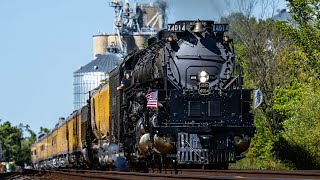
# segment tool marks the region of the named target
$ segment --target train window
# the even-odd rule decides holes
[[[33,152],[33,155],[37,155],[37,151],[35,149]]]
[[[44,145],[41,145],[40,150],[43,151],[44,151],[45,148]]]
[[[52,146],[56,145],[57,144],[56,140],[56,136],[55,135],[52,139]]]

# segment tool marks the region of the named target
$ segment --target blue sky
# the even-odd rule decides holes
[[[31,129],[38,133],[40,126],[52,129],[57,122],[59,117],[66,117],[73,111],[73,72],[83,65],[87,64],[92,58],[92,35],[98,32],[112,32],[113,9],[108,7],[108,0],[5,0],[0,0],[0,118],[2,122],[9,121],[14,125],[21,123],[30,125]],[[217,19],[222,13],[215,13],[224,8],[223,4],[223,0],[168,0],[170,8],[168,21],[173,22],[180,19]],[[284,0],[280,0],[278,9],[286,8]]]

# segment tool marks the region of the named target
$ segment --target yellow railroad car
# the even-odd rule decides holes
[[[109,135],[109,128],[110,108],[110,101],[109,88],[109,84],[105,84],[99,88],[94,91],[93,91],[91,99],[91,116],[94,133],[97,139],[106,139]]]
[[[51,135],[49,132],[49,134],[41,136],[31,148],[31,158],[33,165],[34,165],[38,168],[44,167],[45,165],[44,161],[45,161],[51,158],[52,154],[51,150],[52,148],[50,144]]]
[[[36,142],[35,146],[36,152],[35,157],[35,161],[38,162],[40,158],[40,143],[38,142]]]
[[[51,135],[51,156],[54,157],[57,155],[57,143],[58,145],[57,141],[58,143],[57,136],[57,129],[54,129]]]
[[[35,163],[38,163],[40,161],[41,157],[41,144],[39,140],[34,144],[35,151],[34,154],[35,154],[34,157]]]
[[[88,106],[83,106],[85,107],[81,108],[80,113],[81,114],[79,130],[79,136],[81,145],[82,147],[86,139],[87,133],[87,127],[88,129],[87,125],[89,112]]]
[[[38,144],[37,150],[38,148],[39,150],[38,157],[38,161],[42,161],[42,160],[46,159],[47,154],[46,151],[47,138],[46,137],[42,137]]]
[[[88,144],[84,144],[88,135],[88,128],[93,130],[96,139],[92,139],[93,141],[91,146],[96,148],[106,148],[105,144],[108,142],[109,132],[110,105],[109,86],[108,84],[104,84],[94,90],[91,94],[90,105],[90,110],[88,105],[72,113],[65,121],[61,122],[49,133],[38,140],[31,151],[33,164],[41,168],[48,166],[63,167],[72,166],[74,163],[79,164],[85,164],[89,158],[88,150],[86,148]],[[104,153],[100,155],[107,158],[106,149],[103,149]],[[90,122],[88,122],[88,118],[90,118]]]
[[[37,156],[38,158],[38,161],[41,161],[43,157],[43,153],[44,147],[43,140],[39,141],[37,149],[38,147],[39,151]]]
[[[66,120],[61,122],[50,132],[46,135],[40,137],[37,141],[31,148],[31,152],[32,162],[35,168],[40,168],[49,166],[52,167],[64,167],[71,166],[75,163],[80,164],[84,164],[82,153],[83,147],[83,143],[86,139],[87,128],[88,110],[88,106],[86,106],[72,113]]]
[[[52,157],[52,132],[50,132],[50,133],[46,135],[47,142],[46,145],[46,149],[45,147],[46,151],[46,159],[51,159]]]
[[[74,120],[74,133],[75,131],[74,137],[75,141],[74,148],[76,152],[81,151],[82,144],[81,137],[81,110],[77,111],[77,114]]]
[[[68,118],[67,121],[67,142],[68,140],[67,144],[68,148],[67,146],[67,153],[73,152],[73,147],[75,142],[73,141],[75,141],[74,138],[74,125],[73,123],[74,119],[72,116]]]
[[[37,153],[36,146],[35,145],[37,144],[33,144],[31,147],[31,152],[30,153],[32,164],[35,164],[37,161]]]
[[[57,155],[67,154],[68,149],[67,132],[67,123],[63,123],[61,126],[60,124],[57,130],[57,137],[58,141],[57,146]]]
[[[81,111],[79,110],[77,111],[75,111],[67,120],[68,138],[67,136],[68,142],[68,153],[72,153],[77,152],[81,150],[80,135],[79,137],[80,130],[79,132],[80,127],[80,123],[81,117],[80,113]]]

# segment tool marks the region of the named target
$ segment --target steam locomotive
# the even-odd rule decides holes
[[[217,24],[212,21],[198,21],[179,21],[173,24],[168,24],[168,29],[160,31],[157,36],[148,40],[148,45],[145,49],[136,51],[126,56],[123,63],[111,72],[107,83],[100,86],[91,92],[87,105],[75,112],[64,122],[60,124],[49,133],[37,141],[31,150],[33,164],[36,168],[83,167],[99,168],[127,164],[135,165],[140,164],[155,165],[159,167],[208,166],[227,168],[229,163],[233,162],[243,157],[242,153],[248,149],[255,130],[252,109],[252,90],[242,89],[243,81],[240,71],[240,66],[236,65],[232,39],[224,35],[228,28],[228,24]],[[121,81],[121,88],[117,87]]]

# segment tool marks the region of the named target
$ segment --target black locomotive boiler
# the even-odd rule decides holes
[[[212,21],[198,21],[179,21],[174,24],[168,24],[168,29],[159,32],[157,37],[150,38],[146,49],[134,52],[127,56],[122,64],[111,72],[109,80],[110,90],[110,133],[111,141],[120,145],[126,159],[132,163],[143,162],[164,166],[177,165],[217,165],[225,168],[231,162],[243,157],[242,153],[247,150],[255,130],[253,119],[251,90],[242,89],[243,79],[240,73],[240,67],[235,62],[235,56],[231,39],[223,34],[228,30],[228,24],[216,24]],[[124,85],[123,90],[116,90],[121,78]]]

